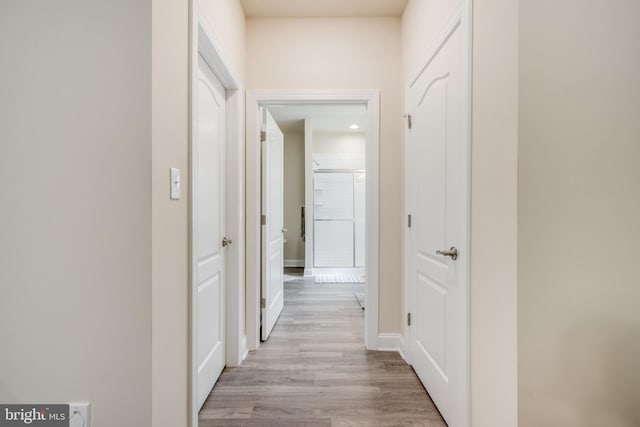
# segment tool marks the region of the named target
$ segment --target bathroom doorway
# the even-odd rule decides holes
[[[298,280],[302,277],[312,283],[349,283],[359,289],[353,295],[354,301],[364,307],[365,327],[364,339],[367,349],[377,349],[378,243],[378,140],[379,92],[370,91],[345,94],[341,93],[270,93],[249,91],[247,95],[247,171],[260,164],[260,155],[264,148],[260,143],[260,130],[254,109],[266,108],[273,117],[284,135],[284,185],[283,266],[286,270],[284,280]],[[261,279],[251,260],[262,262],[260,253],[247,253],[247,334],[249,350],[259,347],[258,333],[260,326],[258,285]],[[251,218],[253,212],[260,212],[261,187],[258,174],[247,176],[247,218]],[[260,230],[259,224],[247,224],[247,248],[257,247],[252,242]]]

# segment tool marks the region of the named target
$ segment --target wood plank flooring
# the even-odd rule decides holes
[[[225,369],[199,414],[199,427],[225,426],[304,427],[414,426],[435,427],[446,426],[431,400],[412,370],[396,352],[368,352],[363,345],[364,313],[353,294],[363,289],[363,284],[314,284],[312,280],[300,279],[285,283],[285,307],[271,336],[257,351],[251,352],[241,367]]]

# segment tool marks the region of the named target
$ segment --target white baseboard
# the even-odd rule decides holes
[[[378,351],[394,351],[401,352],[403,345],[402,335],[398,333],[380,333],[378,336]]]
[[[395,333],[382,333],[378,335],[378,351],[393,351],[398,352],[405,362],[406,362],[410,365],[405,354],[406,349],[405,344],[405,339],[404,335]]]
[[[284,267],[304,267],[305,263],[304,259],[285,259],[284,262]]]
[[[247,337],[245,334],[242,339],[242,360],[243,362],[246,358],[249,352],[248,346]]]
[[[407,340],[406,342],[405,337],[404,335],[400,335],[400,348],[399,353],[405,362],[407,362],[410,366],[411,364],[405,355],[408,350],[406,346]]]
[[[304,273],[304,277],[313,277],[314,275],[314,269],[310,267],[306,267],[305,265]]]

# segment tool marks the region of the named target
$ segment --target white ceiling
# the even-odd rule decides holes
[[[408,0],[240,0],[246,17],[369,17],[392,16],[401,16]]]
[[[269,106],[268,109],[275,120],[283,132],[304,132],[304,119],[308,120],[310,123],[314,132],[330,132],[334,133],[351,132],[364,132],[366,128],[367,115],[366,106],[363,104],[334,105],[325,104],[321,105],[303,105]],[[356,124],[360,127],[356,130],[349,129],[352,124]]]

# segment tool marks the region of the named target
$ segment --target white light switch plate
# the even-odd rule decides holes
[[[90,412],[89,410],[90,406],[90,402],[83,402],[79,403],[69,403],[69,427],[90,427]]]
[[[170,200],[180,200],[181,196],[181,182],[180,169],[174,168],[170,168]]]

